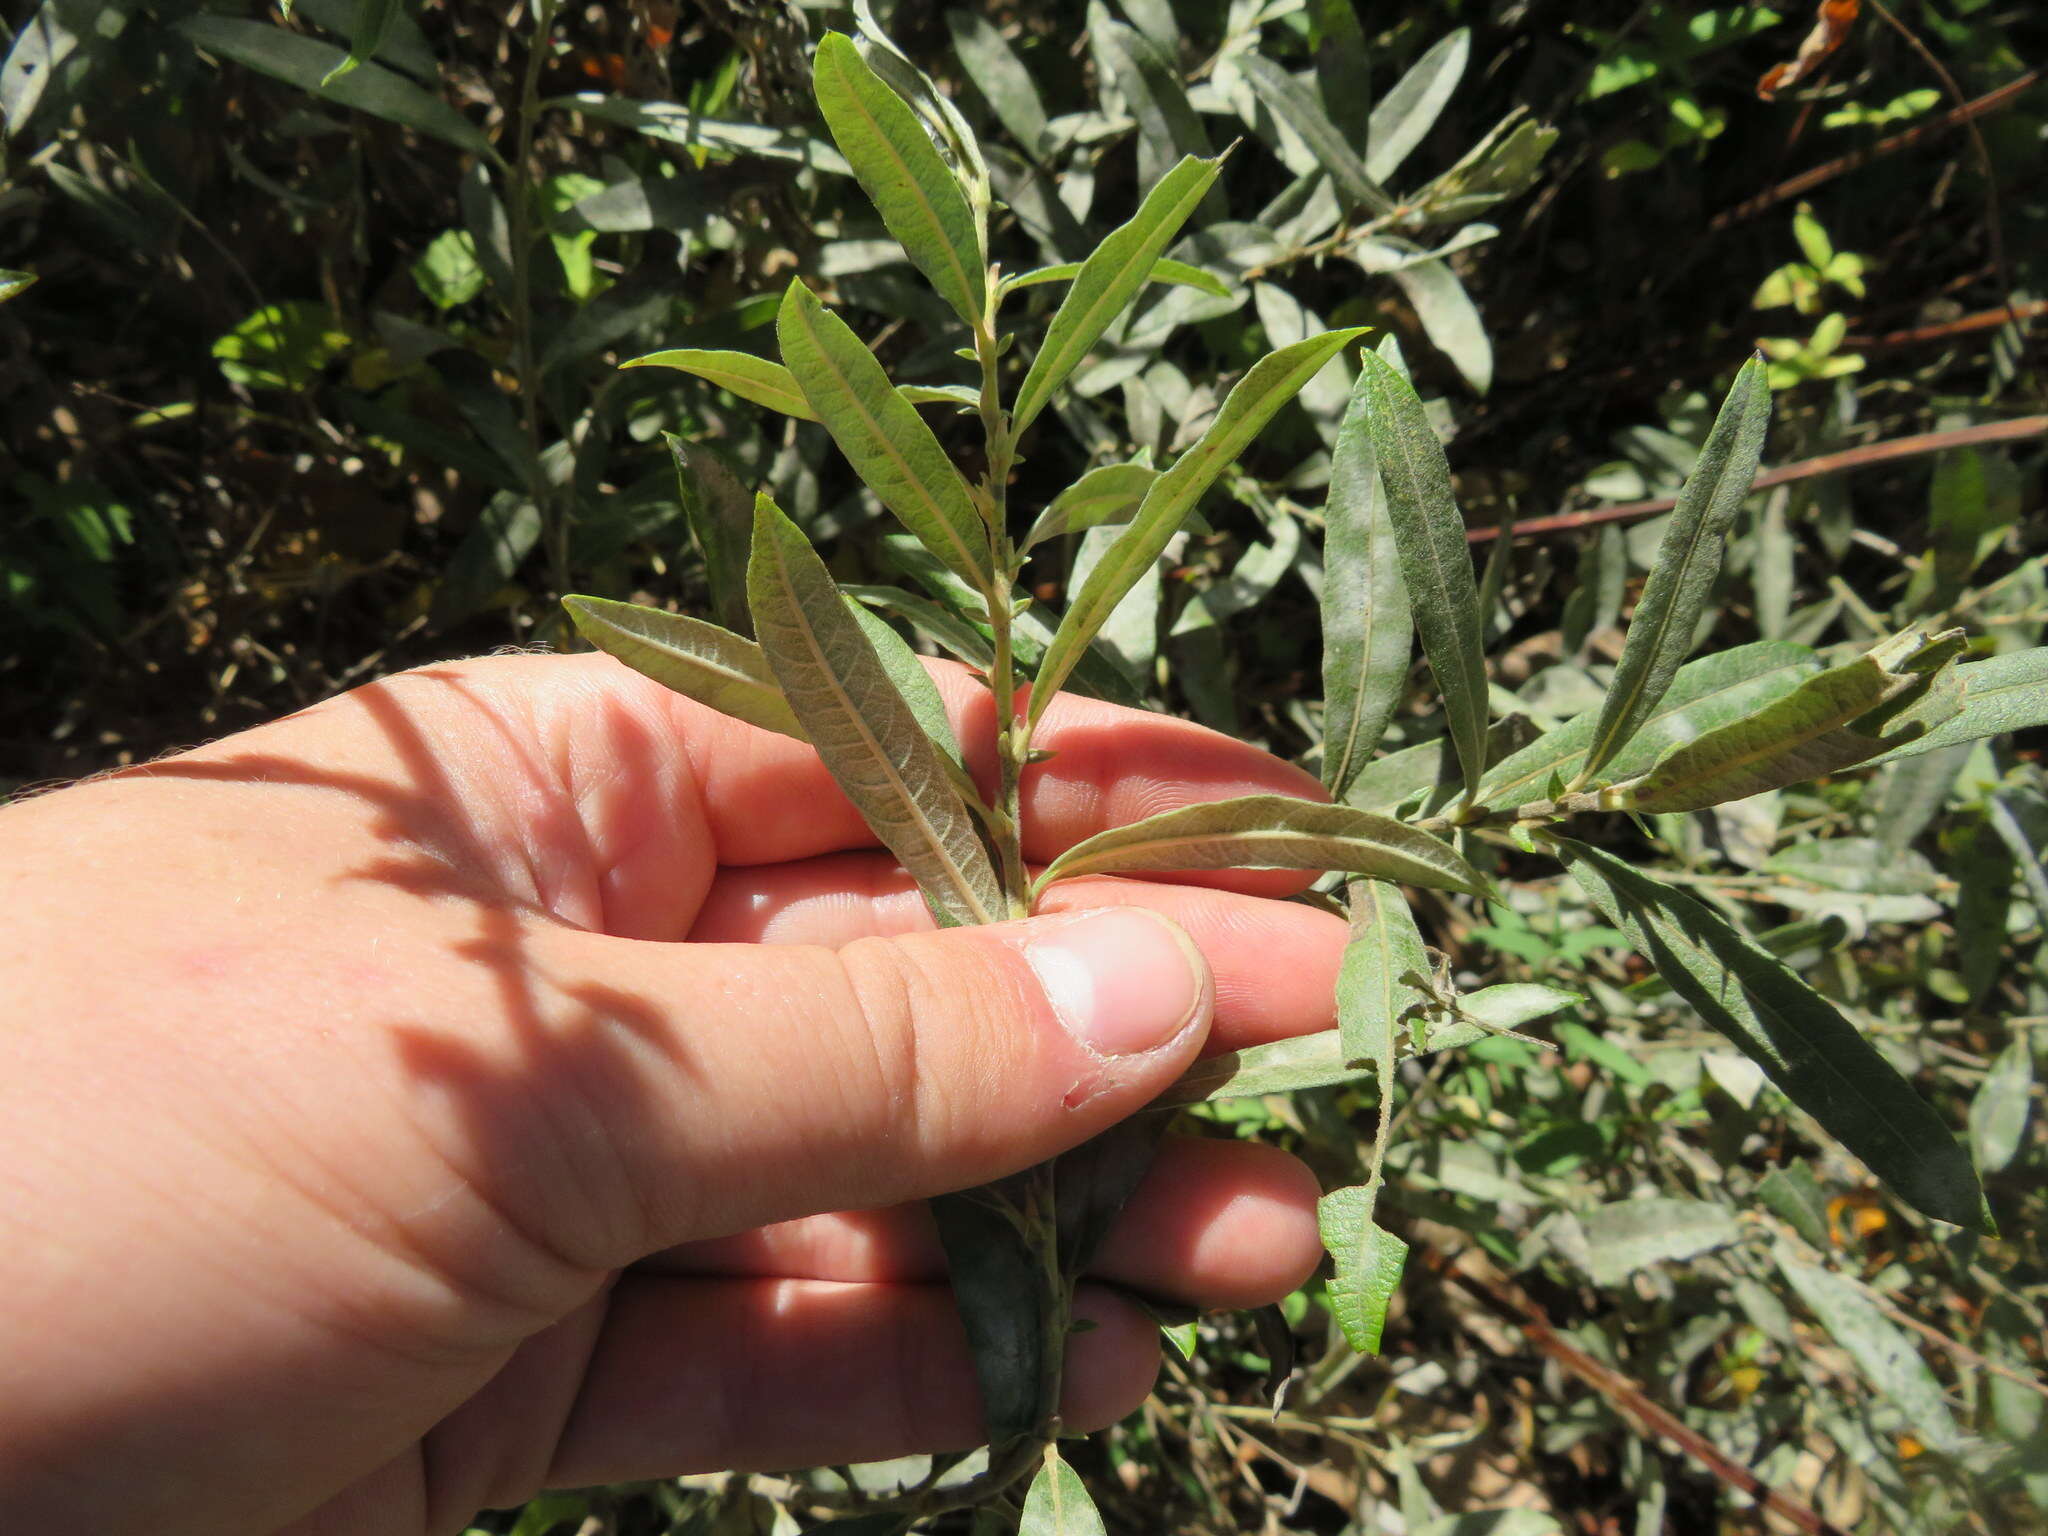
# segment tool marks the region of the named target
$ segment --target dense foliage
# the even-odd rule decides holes
[[[989,663],[995,605],[942,486],[926,527],[876,480],[814,383],[832,353],[874,355],[1019,564],[1018,665],[1196,717],[1313,762],[1357,815],[1399,814],[1456,867],[1306,861],[1443,888],[1388,907],[1378,880],[1349,888],[1354,928],[1382,957],[1346,980],[1400,997],[1328,1060],[1282,1055],[1189,1090],[1215,1134],[1271,1135],[1378,1202],[1331,1208],[1344,1233],[1397,1232],[1411,1256],[1383,1320],[1342,1265],[1285,1309],[1308,1363],[1277,1416],[1260,1395],[1274,1330],[1204,1319],[1143,1414],[1071,1456],[1115,1529],[1700,1530],[1742,1524],[1755,1497],[1803,1529],[2016,1529],[2047,1512],[2039,1054],[2048,797],[2040,762],[2048,562],[2039,512],[2042,377],[2023,337],[2043,284],[2042,94],[2021,71],[2045,39],[2021,8],[1877,5],[1768,104],[1754,82],[1798,54],[1812,14],[1741,8],[1305,3],[1022,7],[504,6],[298,0],[288,21],[250,5],[48,0],[17,31],[0,83],[9,137],[0,262],[38,280],[0,310],[12,505],[0,537],[9,780],[62,776],[197,738],[419,659],[509,641],[573,642],[553,599],[581,588],[748,627],[746,549],[822,550],[885,661],[907,640]],[[921,243],[860,165],[840,116],[877,90],[925,108],[1005,287],[1015,345],[978,327],[986,297],[957,219]],[[543,1499],[518,1528],[775,1529],[808,1506],[795,1485],[757,1478]],[[1083,335],[1060,321],[1098,249],[1123,252],[1130,310]],[[1481,997],[1542,985],[1556,1045],[1480,1035]],[[1301,363],[1250,431],[1226,430],[1274,378],[1266,353]],[[1115,244],[1164,198],[1176,215],[1158,247]],[[1768,414],[1770,489],[1743,497]],[[1868,1058],[1852,1103],[1816,1080]],[[1482,574],[1460,548],[1457,505],[1487,544]],[[1312,616],[1398,612],[1360,633]],[[1335,358],[1359,326],[1399,341]],[[1614,516],[1534,524],[1566,504]]]

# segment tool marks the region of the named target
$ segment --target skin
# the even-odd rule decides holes
[[[1299,885],[1271,872],[1062,885],[1029,922],[941,932],[806,746],[720,717],[596,655],[464,661],[400,675],[218,744],[0,810],[0,1298],[0,1505],[23,1530],[439,1533],[549,1486],[871,1459],[979,1443],[979,1399],[923,1198],[1023,1169],[1135,1112],[1200,1054],[1328,1027],[1343,924],[1281,897]],[[1260,1305],[1294,1289],[1316,1264],[1315,1181],[1296,1160],[1253,1144],[1170,1141],[1098,1259],[1101,1279],[1200,1307]],[[1066,697],[1050,709],[1024,793],[1029,857],[1040,862],[1092,832],[1181,804],[1252,792],[1320,793],[1297,769],[1186,723]],[[1156,1330],[1122,1293],[1084,1286],[1064,1405],[1070,1427],[1105,1426],[1143,1401],[1158,1365]],[[963,742],[987,741],[993,702],[969,677],[936,670]]]

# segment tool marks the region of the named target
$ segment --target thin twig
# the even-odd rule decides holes
[[[2048,315],[2048,299],[2006,305],[1994,310],[1982,311],[1951,321],[1923,327],[1868,336],[1851,335],[1844,338],[1843,347],[1850,350],[1879,350],[1945,340]]]
[[[1967,446],[1976,446],[2048,436],[2048,415],[2038,415],[1940,432],[1920,434],[1823,455],[1759,474],[1752,483],[1751,491]],[[1671,510],[1678,500],[1675,495],[1519,522],[1512,531],[1515,538],[1575,530],[1612,523],[1635,521]],[[1500,534],[1498,526],[1467,529],[1468,543],[1488,542]]]

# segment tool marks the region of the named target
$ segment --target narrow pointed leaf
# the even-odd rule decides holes
[[[906,384],[897,386],[899,394],[913,405],[932,404],[948,404],[972,409],[979,406],[980,392],[972,386],[960,385],[922,385]]]
[[[1033,1480],[1025,1501],[1017,1536],[1106,1536],[1103,1521],[1078,1474],[1058,1454],[1057,1449],[1048,1448],[1045,1464]]]
[[[986,265],[969,202],[913,109],[874,72],[850,37],[827,32],[815,52],[813,82],[818,102],[835,142],[889,230],[944,300],[971,326],[977,324],[986,303]]]
[[[893,628],[850,593],[844,597],[849,612],[868,639],[884,669],[910,709],[928,740],[956,765],[963,763],[958,742],[941,695],[916,653]]]
[[[1734,1213],[1718,1203],[1690,1199],[1657,1197],[1610,1202],[1579,1214],[1590,1259],[1586,1272],[1596,1285],[1616,1286],[1637,1270],[1661,1263],[1688,1259],[1739,1240],[1741,1230]]]
[[[1148,465],[1125,463],[1095,467],[1057,496],[1034,523],[1020,546],[1027,549],[1046,539],[1129,520],[1160,473]]]
[[[1036,1427],[1038,1386],[1044,1372],[1046,1259],[1028,1243],[1002,1185],[942,1195],[930,1201],[958,1311],[966,1332],[982,1401],[985,1432],[993,1455]]]
[[[1486,881],[1447,844],[1406,824],[1369,812],[1277,795],[1257,795],[1184,807],[1098,834],[1058,855],[1039,878],[1039,889],[1059,879],[1099,873],[1237,868],[1341,870],[1411,885],[1487,895]]]
[[[1380,216],[1394,210],[1394,199],[1379,185],[1306,87],[1278,65],[1254,51],[1236,55],[1234,63],[1261,101],[1299,136],[1330,176],[1347,202],[1363,206]]]
[[[350,47],[347,57],[325,76],[320,83],[324,88],[376,56],[394,14],[399,11],[399,0],[357,0],[350,27]]]
[[[1645,875],[1614,855],[1563,838],[1552,845],[1573,878],[1607,919],[1701,1017],[1757,1063],[1781,1090],[1904,1199],[1927,1215],[1965,1227],[1980,1228],[1984,1201],[1968,1156],[1938,1115],[1834,1006],[1775,958],[1699,900]]]
[[[1147,283],[1164,283],[1195,288],[1218,298],[1231,298],[1231,290],[1222,280],[1206,269],[1175,260],[1163,258],[1154,262],[1146,278]],[[1005,293],[1053,282],[1068,281],[1078,276],[1084,264],[1080,262],[1067,262],[1031,270],[1003,280],[1002,287]]]
[[[1151,189],[1134,218],[1114,231],[1085,259],[1047,330],[1046,337],[1020,386],[1013,412],[1013,430],[1021,435],[1147,280],[1154,265],[1199,204],[1218,174],[1222,158],[1204,159],[1185,157]]]
[[[1408,1245],[1373,1222],[1374,1192],[1363,1185],[1332,1191],[1319,1201],[1317,1211],[1321,1241],[1332,1257],[1334,1271],[1327,1288],[1331,1309],[1348,1343],[1361,1354],[1378,1354],[1387,1310],[1397,1288]]]
[[[1033,725],[1083,655],[1095,634],[1122,596],[1153,564],[1203,494],[1287,401],[1363,328],[1322,333],[1266,356],[1232,389],[1203,436],[1152,484],[1127,529],[1092,571],[1066,612],[1036,674],[1029,710]]]
[[[689,527],[705,562],[706,577],[717,618],[733,632],[751,636],[751,617],[747,609],[745,583],[752,528],[751,499],[732,472],[709,447],[689,444],[677,434],[663,433],[676,471],[679,497]]]
[[[1423,647],[1443,698],[1451,736],[1467,785],[1477,785],[1486,767],[1487,684],[1477,587],[1462,519],[1452,494],[1447,458],[1418,396],[1404,377],[1376,354],[1365,356],[1359,382],[1400,563]]]
[[[1371,436],[1361,375],[1339,427],[1325,512],[1324,583],[1321,604],[1324,635],[1323,676],[1325,706],[1322,778],[1333,797],[1342,801],[1369,761],[1405,692],[1413,643],[1413,616],[1395,545],[1393,526]]]
[[[665,350],[635,358],[619,365],[624,368],[647,367],[673,368],[707,380],[738,397],[801,420],[820,420],[787,368],[772,361],[737,351],[683,348]]]
[[[912,875],[941,925],[997,921],[1006,911],[1003,895],[972,819],[939,754],[843,602],[825,565],[793,522],[765,496],[758,498],[748,592],[761,647],[793,710],[829,771],[883,843]]]
[[[579,595],[562,600],[579,633],[593,645],[664,686],[739,720],[801,740],[807,739],[756,643],[728,631],[689,617],[642,606]]]
[[[1416,978],[1428,975],[1430,968],[1423,940],[1407,902],[1398,888],[1380,880],[1361,879],[1349,886],[1350,938],[1342,957],[1337,994],[1338,1024],[1346,1064],[1384,1064],[1382,1071],[1390,1071],[1396,1055],[1396,1042],[1412,1012],[1430,1001]]]
[[[1885,642],[1854,661],[1816,675],[1771,704],[1673,749],[1642,777],[1617,788],[1623,807],[1653,812],[1701,809],[1810,779],[1867,761],[1892,747],[1917,739],[1960,711],[1962,697],[1953,662],[1963,643],[1960,629],[1932,637],[1910,632]]]
[[[1663,696],[1690,651],[1720,565],[1730,526],[1748,492],[1761,455],[1771,407],[1763,362],[1753,358],[1743,366],[1682,489],[1631,622],[1621,656],[1604,697],[1597,726],[1576,780],[1582,784],[1601,771],[1636,731]]]
[[[1385,184],[1399,166],[1427,134],[1451,96],[1466,68],[1470,47],[1470,30],[1461,27],[1431,47],[1375,106],[1369,120],[1365,170],[1374,183]]]
[[[1963,690],[1961,711],[1944,723],[1935,725],[1925,733],[1870,760],[1865,766],[1884,764],[1984,738],[2048,725],[2048,646],[2012,652],[1958,668],[1955,675]]]
[[[1347,803],[1366,810],[1390,812],[1421,796],[1434,806],[1446,805],[1463,791],[1455,751],[1447,737],[1438,736],[1371,761],[1357,776],[1345,798]],[[1513,714],[1495,722],[1488,730],[1488,758],[1497,763],[1529,745],[1538,735],[1532,722],[1525,715]]]
[[[779,309],[778,336],[786,365],[818,417],[869,488],[933,554],[978,590],[985,585],[989,555],[987,532],[966,487],[929,426],[891,384],[870,349],[799,281],[793,281]]]
[[[1043,102],[1026,66],[992,22],[972,9],[951,7],[944,14],[956,55],[1000,122],[1027,152],[1037,158],[1047,149],[1048,123]]]
[[[1680,668],[1663,698],[1649,711],[1609,766],[1616,778],[1647,771],[1670,749],[1747,715],[1780,698],[1823,669],[1820,661],[1809,648],[1781,641],[1760,641],[1703,657]],[[1600,717],[1598,708],[1583,712],[1496,763],[1481,780],[1478,802],[1491,807],[1512,807],[1548,797],[1553,779],[1569,783],[1578,773]]]

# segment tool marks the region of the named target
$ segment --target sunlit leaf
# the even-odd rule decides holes
[[[1396,204],[1374,178],[1308,90],[1283,68],[1254,51],[1238,55],[1233,62],[1260,100],[1298,135],[1332,178],[1347,202],[1363,206],[1377,215],[1389,214]]]
[[[1375,106],[1370,117],[1365,165],[1366,173],[1376,183],[1385,184],[1399,166],[1428,133],[1463,75],[1470,53],[1470,32],[1460,27],[1431,46]]]
[[[587,92],[552,100],[544,104],[580,113],[632,130],[648,138],[723,155],[747,155],[794,162],[834,174],[850,174],[851,168],[837,150],[819,135],[753,122],[713,119],[680,104]]]
[[[1025,1503],[1017,1536],[1106,1536],[1103,1521],[1078,1474],[1058,1454],[1055,1448],[1048,1447],[1045,1464],[1032,1481]]]
[[[1955,677],[1963,689],[1960,712],[1945,722],[1934,725],[1923,734],[1870,758],[1865,766],[1882,765],[1989,736],[1998,736],[2048,725],[2048,647],[2015,651],[1956,669]]]
[[[945,17],[955,51],[969,76],[1004,127],[1034,158],[1046,151],[1048,132],[1045,107],[1029,72],[993,23],[974,9],[957,7],[946,10]]]
[[[1569,872],[1605,917],[1704,1020],[1759,1064],[1777,1086],[1912,1206],[1940,1220],[1976,1229],[1982,1223],[1982,1195],[1968,1157],[1939,1116],[1835,1007],[1776,959],[1695,897],[1656,880],[1615,856],[1565,838],[1552,844]]]
[[[1598,1286],[1618,1285],[1636,1270],[1658,1263],[1691,1258],[1739,1240],[1740,1228],[1734,1214],[1723,1205],[1701,1200],[1655,1197],[1607,1203],[1579,1213],[1578,1219],[1585,1233],[1589,1276]]]
[[[1332,1255],[1333,1273],[1327,1288],[1331,1310],[1352,1349],[1365,1354],[1378,1354],[1387,1309],[1397,1288],[1408,1245],[1373,1222],[1374,1193],[1362,1185],[1332,1191],[1321,1198],[1317,1209],[1319,1233],[1324,1249]]]
[[[1232,292],[1222,280],[1206,269],[1175,260],[1162,258],[1152,264],[1146,282],[1172,284],[1194,288],[1218,298],[1229,298]],[[1080,262],[1067,262],[1030,270],[1002,280],[1001,288],[1004,293],[1055,282],[1068,281],[1078,276],[1084,264]]]
[[[1431,343],[1450,360],[1475,394],[1485,395],[1491,387],[1494,367],[1492,344],[1485,321],[1450,264],[1439,258],[1394,267],[1389,274],[1408,300]]]
[[[887,623],[850,594],[844,598],[849,612],[867,637],[888,676],[908,706],[928,739],[957,766],[961,763],[960,747],[941,695],[921,661],[905,640]]]
[[[807,739],[757,645],[737,634],[693,618],[643,606],[579,595],[562,600],[578,631],[589,643],[657,682],[726,715],[799,740]]]
[[[819,418],[786,367],[771,361],[738,351],[682,348],[655,352],[621,363],[621,368],[668,367],[702,378],[738,397],[801,420],[815,421]]]
[[[973,820],[935,748],[843,602],[828,571],[801,531],[764,495],[757,502],[748,588],[759,641],[792,709],[826,766],[878,837],[912,875],[940,924],[990,922],[1006,914],[1004,898]]]
[[[1969,1116],[1970,1141],[1980,1171],[1987,1175],[2002,1171],[2012,1163],[2022,1144],[2030,1112],[2034,1077],[2032,1051],[2025,1037],[2014,1039],[1998,1056],[1971,1101]]]
[[[1045,540],[1099,526],[1125,522],[1136,511],[1159,473],[1148,465],[1125,463],[1095,467],[1055,497],[1035,522],[1019,546],[1023,550]]]

